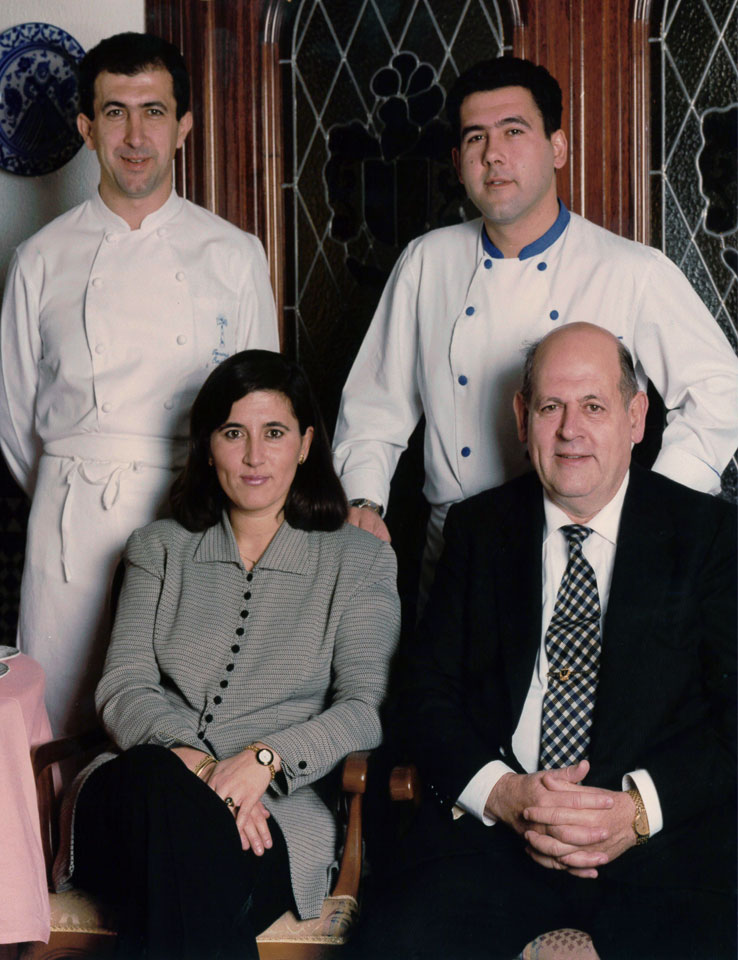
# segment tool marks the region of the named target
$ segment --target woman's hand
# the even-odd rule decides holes
[[[271,815],[265,806],[258,800],[242,827],[238,826],[244,851],[250,849],[258,856],[263,855],[264,850],[272,847],[272,841],[271,834],[266,821]]]
[[[259,764],[253,751],[246,748],[238,754],[210,765],[203,771],[202,778],[224,802],[229,798],[233,804],[228,804],[235,816],[244,850],[252,849],[258,856],[271,846],[271,836],[266,821],[269,814],[260,800],[272,780],[269,767]],[[275,769],[280,769],[279,758],[275,755],[274,761]]]

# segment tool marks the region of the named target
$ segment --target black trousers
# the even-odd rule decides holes
[[[96,770],[81,789],[75,814],[73,883],[117,905],[121,911],[116,956],[130,960],[222,960],[258,958],[255,936],[287,909],[295,910],[286,844],[274,818],[268,820],[274,846],[261,857],[243,851],[233,815],[220,798],[188,770],[178,757],[162,747],[143,745],[130,750]]]
[[[736,960],[735,898],[729,881],[735,866],[722,870],[720,883],[713,873],[708,881],[686,858],[682,866],[669,872],[651,861],[662,857],[655,839],[616,871],[604,868],[596,880],[584,880],[539,866],[525,855],[523,841],[502,825],[484,827],[468,815],[452,826],[422,806],[422,835],[411,837],[411,852],[398,845],[395,870],[374,880],[363,906],[360,927],[350,945],[349,956],[354,960],[511,960],[537,935],[566,926],[588,931],[602,960]],[[723,858],[727,866],[734,856],[728,833],[716,827],[717,844],[726,843]],[[457,853],[445,842],[452,830]]]

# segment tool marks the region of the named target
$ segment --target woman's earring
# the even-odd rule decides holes
[[[208,465],[212,467],[214,463],[212,456],[208,458]]]
[[[305,455],[301,454],[298,460],[298,465],[303,465],[305,461]]]

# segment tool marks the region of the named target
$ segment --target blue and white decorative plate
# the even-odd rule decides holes
[[[76,127],[78,108],[76,78],[73,65],[84,56],[84,50],[78,42],[61,28],[45,23],[34,22],[14,26],[0,33],[0,169],[23,176],[36,176],[54,171],[70,160],[83,144]]]

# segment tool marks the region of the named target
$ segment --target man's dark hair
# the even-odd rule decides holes
[[[529,90],[542,116],[544,131],[548,138],[561,127],[562,103],[561,89],[557,81],[545,68],[525,59],[510,57],[501,57],[478,62],[458,77],[447,95],[446,106],[447,119],[452,129],[453,143],[457,147],[461,141],[460,112],[463,100],[474,93],[489,91],[504,87],[519,86]]]
[[[635,372],[632,356],[630,351],[621,340],[616,341],[621,374],[618,386],[626,409],[626,411],[639,389],[639,386]],[[530,407],[532,396],[535,359],[539,347],[546,337],[542,337],[527,346],[525,354],[522,385],[520,391],[526,407]]]
[[[77,67],[78,88],[80,112],[90,119],[94,118],[94,85],[96,77],[103,71],[131,76],[153,69],[163,69],[168,71],[172,78],[174,96],[176,101],[176,120],[180,119],[189,110],[190,96],[190,86],[188,73],[181,53],[174,45],[154,35],[145,33],[126,32],[104,39],[87,53]]]
[[[185,467],[172,486],[170,504],[173,517],[191,532],[203,530],[219,521],[223,509],[228,507],[229,501],[221,487],[215,470],[209,463],[211,433],[227,421],[233,403],[256,391],[273,391],[281,394],[290,402],[302,435],[311,425],[314,431],[309,453],[303,465],[299,466],[285,502],[284,517],[292,527],[305,530],[334,530],[339,528],[347,516],[347,504],[344,492],[333,467],[330,444],[314,394],[302,368],[279,353],[263,350],[247,350],[230,357],[215,368],[200,389],[191,410],[189,448]]]

